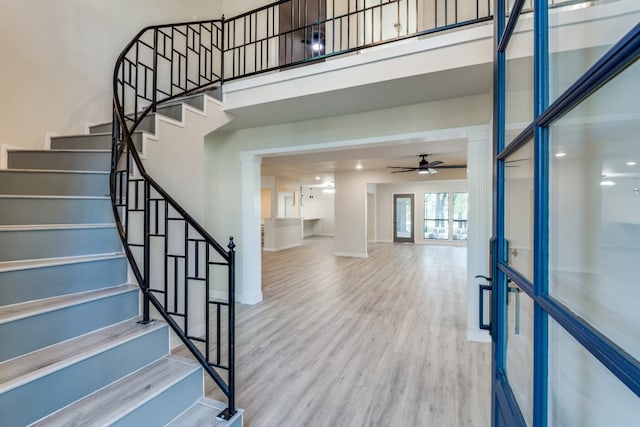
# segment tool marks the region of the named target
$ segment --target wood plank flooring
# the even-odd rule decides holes
[[[489,344],[471,343],[466,341],[466,247],[416,245],[370,244],[368,259],[333,257],[333,238],[310,238],[301,247],[283,251],[263,254],[263,302],[253,306],[239,305],[237,309],[236,362],[237,405],[245,410],[245,426],[307,426],[488,426],[490,422],[490,372],[491,348]],[[209,397],[225,401],[212,382],[207,380],[206,392]]]

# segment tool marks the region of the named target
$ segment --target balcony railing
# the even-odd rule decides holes
[[[282,0],[224,21],[224,81],[327,58],[403,39],[445,30],[491,19],[492,0]]]

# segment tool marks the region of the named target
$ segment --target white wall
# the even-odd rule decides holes
[[[305,236],[313,235],[318,236],[333,236],[335,233],[335,198],[333,193],[324,193],[321,188],[314,188],[312,192],[303,188],[304,200],[300,209],[302,218],[310,218],[314,220],[305,222]],[[308,198],[309,194],[313,194],[313,199]]]
[[[46,133],[84,133],[86,122],[97,123],[111,121],[112,77],[115,61],[126,44],[145,26],[187,20],[212,19],[220,17],[222,10],[220,3],[207,0],[138,0],[134,2],[123,0],[106,1],[102,0],[44,0],[0,0],[0,56],[2,63],[0,78],[0,144],[21,147],[44,148]]]
[[[187,210],[192,217],[202,224],[205,220],[205,157],[204,152],[205,136],[209,133],[228,122],[230,118],[224,112],[219,102],[206,96],[204,112],[183,104],[182,122],[156,116],[156,132],[153,137],[145,139],[144,150],[144,163],[147,171],[181,206]],[[223,237],[221,242],[226,242]]]

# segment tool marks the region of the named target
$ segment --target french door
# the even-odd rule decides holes
[[[394,213],[393,217],[394,225],[393,241],[400,243],[414,243],[414,194],[394,194],[393,198],[394,200]]]
[[[494,238],[492,242],[492,332],[493,343],[492,426],[638,426],[640,410],[640,11],[640,1],[587,2],[552,0],[496,0],[494,106]]]

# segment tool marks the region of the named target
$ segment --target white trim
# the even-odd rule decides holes
[[[280,147],[274,147],[262,149],[244,151],[240,153],[241,156],[246,155],[262,156],[267,155],[301,154],[306,152],[329,151],[340,149],[356,148],[378,144],[380,146],[410,144],[417,139],[423,140],[427,142],[432,141],[454,140],[467,139],[472,135],[476,135],[481,132],[487,133],[487,125],[476,125],[463,127],[433,130],[389,135],[384,135],[369,137],[304,145]]]
[[[491,343],[491,336],[487,330],[473,329],[467,329],[467,341],[486,343]]]
[[[242,304],[253,305],[262,302],[263,298],[263,296],[262,292],[257,292],[259,293],[247,294],[243,294],[236,299],[242,303]]]
[[[291,244],[274,248],[268,247],[264,247],[263,250],[267,252],[274,252],[293,248],[302,246],[302,243],[293,243],[295,244]]]

